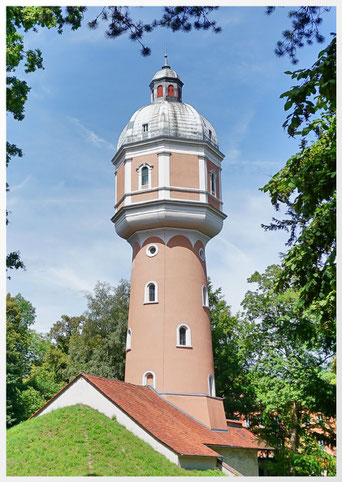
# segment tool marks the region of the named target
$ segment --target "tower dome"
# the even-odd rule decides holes
[[[182,102],[182,89],[183,83],[177,73],[171,69],[167,62],[167,56],[165,53],[165,62],[163,67],[154,76],[150,84],[151,94],[151,103],[137,110],[132,116],[120,135],[117,146],[117,151],[124,145],[155,138],[160,136],[167,137],[173,137],[208,142],[218,149],[218,142],[216,133],[211,123],[194,108],[190,105]]]

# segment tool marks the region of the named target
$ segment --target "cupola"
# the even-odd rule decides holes
[[[151,103],[158,102],[165,100],[169,101],[182,102],[182,89],[183,83],[176,72],[169,67],[168,63],[167,52],[164,55],[164,64],[161,70],[158,71],[154,76],[150,84],[151,94]]]

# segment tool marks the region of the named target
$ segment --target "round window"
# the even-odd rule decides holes
[[[147,256],[151,257],[155,256],[158,252],[158,247],[156,245],[152,244],[151,244],[147,246],[146,251]]]
[[[205,255],[204,250],[205,249],[201,248],[199,250],[199,257],[202,258],[200,259],[204,261],[205,259]]]

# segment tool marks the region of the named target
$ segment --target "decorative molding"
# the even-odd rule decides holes
[[[190,230],[179,228],[165,228],[157,228],[145,230],[138,231],[131,235],[127,240],[132,247],[136,241],[141,249],[141,247],[148,238],[153,237],[160,237],[166,246],[170,240],[174,237],[178,235],[185,236],[190,242],[193,248],[198,240],[203,243],[204,247],[211,238],[196,230]]]
[[[137,157],[151,153],[174,152],[186,154],[205,155],[208,159],[219,167],[225,155],[217,149],[209,142],[203,140],[183,139],[172,137],[160,136],[121,146],[119,150],[112,159],[112,163],[117,167],[121,163],[123,157]]]
[[[136,203],[128,206],[124,206],[113,216],[112,220],[115,224],[116,231],[121,237],[128,239],[135,231],[165,227],[172,227],[185,229],[196,230],[201,232],[209,237],[213,237],[221,231],[226,215],[219,210],[209,204],[190,201],[187,202],[175,200],[154,200],[147,203]]]
[[[196,193],[200,195],[200,200],[191,200],[191,202],[195,202],[199,203],[208,202],[201,200],[201,195],[204,195],[206,197],[210,196],[214,199],[221,205],[223,205],[222,201],[214,196],[211,195],[208,191],[204,191],[196,188],[190,188],[174,186],[161,186],[154,188],[150,188],[133,191],[125,194],[119,199],[114,206],[115,210],[127,197],[131,197],[140,194],[145,193],[149,193],[162,191],[178,191],[183,192]],[[186,203],[190,200],[173,198],[174,199]],[[141,201],[138,203],[147,203],[152,200],[148,200],[146,201]],[[163,199],[170,199],[170,196],[164,196]],[[161,196],[158,197],[161,198]]]

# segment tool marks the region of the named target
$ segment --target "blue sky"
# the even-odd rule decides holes
[[[326,39],[323,45],[314,44],[298,51],[299,63],[295,68],[288,58],[276,58],[273,48],[288,24],[287,8],[278,8],[271,17],[266,16],[264,7],[222,7],[214,14],[224,31],[216,35],[210,32],[173,33],[162,28],[145,37],[145,43],[153,50],[150,57],[142,58],[137,45],[124,36],[115,40],[105,38],[103,25],[93,32],[87,28],[86,21],[93,19],[100,7],[88,8],[83,28],[75,32],[65,31],[62,35],[42,29],[25,35],[26,48],[42,48],[45,70],[26,75],[31,91],[27,102],[25,119],[21,123],[7,117],[7,139],[23,148],[24,158],[12,160],[7,173],[10,190],[7,207],[11,211],[7,239],[7,251],[20,250],[28,270],[13,272],[6,289],[13,295],[20,292],[37,310],[36,330],[46,332],[63,314],[79,316],[86,308],[85,294],[92,291],[98,279],[116,285],[121,278],[129,279],[131,256],[129,244],[117,236],[110,220],[113,214],[114,194],[114,176],[111,161],[120,132],[136,110],[149,102],[149,82],[162,65],[165,43],[169,54],[169,63],[184,82],[183,101],[192,105],[213,124],[218,135],[220,149],[225,155],[222,178],[224,210],[228,217],[221,233],[207,245],[208,273],[215,287],[221,287],[228,303],[235,313],[249,286],[246,280],[255,270],[263,271],[268,265],[279,261],[279,253],[285,250],[286,233],[265,233],[260,224],[267,224],[275,214],[268,196],[258,191],[298,148],[298,140],[289,139],[282,126],[286,115],[279,95],[291,86],[291,79],[284,71],[311,66],[320,50],[330,41],[330,32],[336,31],[335,10],[325,15],[321,30]],[[132,8],[134,18],[151,19],[160,14],[161,8]]]

